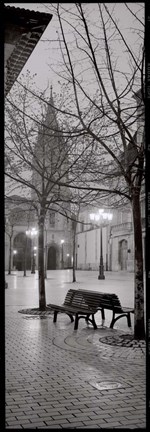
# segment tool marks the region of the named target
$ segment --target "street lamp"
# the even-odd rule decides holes
[[[98,214],[93,214],[95,213],[90,214],[90,219],[97,222],[99,221],[100,223],[100,258],[99,273],[98,278],[99,280],[104,279],[105,279],[104,271],[103,258],[103,252],[102,235],[102,225],[107,225],[103,222],[106,221],[111,221],[113,216],[111,213],[108,213],[104,212],[104,209],[100,209]]]
[[[31,273],[34,274],[35,274],[35,259],[36,253],[34,252],[38,249],[37,248],[36,246],[32,246],[32,250],[31,265]],[[32,244],[33,244],[35,236],[38,234],[38,230],[37,232],[36,228],[32,228],[30,231],[30,229],[26,231],[26,235],[31,236],[31,237],[33,240],[32,239]]]
[[[62,270],[64,268],[64,264],[63,253],[63,249],[64,239],[62,239],[61,242],[62,247],[62,251],[61,264]]]

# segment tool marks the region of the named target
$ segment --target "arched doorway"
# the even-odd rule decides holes
[[[16,255],[13,255],[13,267],[15,267],[17,271],[18,270],[24,270],[24,265],[25,255],[26,253],[26,270],[30,270],[31,268],[31,239],[27,237],[27,239],[25,233],[20,233],[15,236],[13,244],[13,249],[16,250]]]
[[[50,246],[48,252],[48,256],[47,269],[50,270],[55,270],[56,268],[56,248],[54,246]]]
[[[125,240],[123,240],[119,242],[119,262],[121,270],[127,270],[127,241]]]

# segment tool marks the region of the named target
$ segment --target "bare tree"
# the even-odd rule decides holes
[[[5,232],[9,238],[9,259],[8,274],[11,275],[11,270],[12,254],[12,243],[13,233],[14,225],[15,223],[12,224],[11,221],[9,224],[9,220],[10,219],[6,218],[5,225]]]
[[[18,223],[20,219],[20,216],[21,212],[19,208],[12,208],[14,209],[7,210],[5,220],[5,232],[9,238],[9,261],[8,274],[11,275],[12,267],[12,241],[14,233],[14,228]]]
[[[116,19],[118,5],[110,5],[98,3],[91,5],[76,3],[68,6],[59,3],[52,5],[58,18],[60,27],[60,36],[58,33],[58,39],[62,60],[61,66],[56,72],[66,83],[71,103],[71,116],[68,111],[68,124],[77,124],[78,133],[85,132],[93,147],[93,156],[90,169],[82,170],[82,180],[79,187],[90,187],[101,192],[106,196],[110,195],[109,201],[111,206],[124,205],[129,200],[132,210],[134,230],[135,260],[135,307],[134,338],[139,339],[145,338],[144,317],[144,295],[142,236],[140,201],[140,196],[144,183],[144,135],[143,126],[144,104],[144,28],[142,12],[143,5],[134,5],[122,4],[122,14],[126,13],[133,29],[134,38],[131,45],[127,35],[119,23],[119,13]],[[64,112],[66,116],[67,104],[64,103]],[[74,113],[74,122],[72,118]]]
[[[63,135],[63,129],[59,128],[56,116],[56,112],[51,94],[50,104],[46,100],[43,106],[43,99],[39,96],[39,109],[33,115],[28,97],[29,92],[27,86],[23,86],[24,90],[20,94],[17,90],[15,96],[6,99],[6,134],[5,147],[6,167],[7,189],[9,194],[13,189],[17,188],[22,197],[26,197],[28,204],[35,212],[35,220],[38,225],[38,237],[39,291],[39,309],[45,309],[46,305],[45,287],[44,250],[44,225],[48,210],[54,210],[66,216],[69,212],[70,202],[69,186],[72,181],[68,176],[69,171],[71,173],[75,164],[79,161],[80,157],[84,151],[81,146],[80,152],[76,154],[76,137],[69,134],[65,137]]]
[[[130,16],[134,16],[134,28],[135,38],[140,31],[140,39],[136,41],[138,48],[135,53],[115,16],[118,5],[114,11],[112,6],[96,3],[91,15],[91,5],[77,3],[69,6],[54,4],[53,7],[59,21],[61,35],[57,37],[62,58],[62,68],[57,68],[57,73],[64,84],[63,101],[61,105],[55,106],[55,110],[62,115],[62,124],[63,136],[68,145],[64,159],[69,156],[72,160],[67,175],[51,175],[46,178],[45,166],[42,171],[43,178],[42,183],[43,191],[47,180],[49,185],[47,191],[51,193],[49,187],[58,192],[59,188],[68,188],[73,191],[77,190],[90,192],[90,200],[107,201],[110,207],[122,206],[129,202],[132,208],[134,231],[135,257],[135,313],[134,336],[137,340],[145,337],[144,318],[144,294],[143,271],[142,236],[140,206],[140,195],[144,180],[144,134],[143,130],[144,82],[144,72],[143,23],[139,16],[139,7],[135,12],[125,4],[122,5]],[[45,204],[49,205],[49,200],[41,195],[42,203],[40,217],[42,227],[45,215]],[[128,61],[122,65],[116,54],[116,50],[118,45]],[[31,88],[30,93],[36,97],[35,93]],[[39,99],[44,102],[42,94]],[[53,106],[52,102],[46,105]]]

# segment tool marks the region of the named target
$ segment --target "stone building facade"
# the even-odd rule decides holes
[[[109,224],[105,224],[102,228],[103,254],[104,270],[117,271],[121,270],[130,272],[134,271],[134,236],[131,207],[126,206],[122,210],[110,209],[113,216],[112,220]],[[80,213],[80,219],[84,224],[78,224],[77,229],[76,263],[78,269],[83,269],[85,270],[90,269],[98,271],[100,259],[100,228],[89,226],[91,209],[85,208]],[[144,144],[144,108],[141,95],[141,89],[134,96],[137,103],[137,129],[135,134],[137,142],[141,145],[142,140]],[[141,191],[141,215],[142,225],[143,247],[143,254],[144,270],[145,268],[145,245],[146,241],[145,236],[146,236],[145,229],[145,188],[143,183]],[[132,153],[133,148],[129,148],[130,154],[129,153],[130,159],[136,155]],[[93,212],[97,212],[97,209],[93,209]]]
[[[134,238],[132,218],[132,214],[130,208],[126,208],[121,211],[110,209],[113,216],[112,221],[103,225],[102,230],[103,257],[104,269],[110,271],[125,271],[134,272]],[[80,220],[82,220],[82,224],[78,222],[77,229],[76,254],[76,265],[77,269],[86,270],[98,270],[100,261],[100,247],[101,243],[100,234],[101,228],[97,226],[92,227],[89,215],[92,212],[86,208],[80,213]],[[145,266],[145,195],[141,200],[142,227],[143,237],[143,252],[144,268]],[[92,211],[97,213],[97,209]]]
[[[5,236],[5,270],[7,271],[9,268],[10,244],[10,235],[12,232],[11,245],[11,268],[15,270],[24,271],[24,259],[26,239],[27,239],[27,256],[26,269],[31,271],[33,255],[35,252],[35,268],[38,269],[38,256],[37,252],[38,244],[38,227],[33,217],[28,221],[27,215],[29,206],[25,202],[23,205],[22,201],[16,203],[16,197],[11,197],[11,203],[10,201],[6,203],[6,212],[5,217],[6,221]],[[59,212],[50,211],[46,219],[44,235],[45,253],[45,270],[55,269],[70,268],[72,264],[72,231],[71,223],[66,221],[68,220],[62,216],[57,213]],[[19,219],[11,225],[10,219],[15,210],[16,214],[19,210]],[[27,236],[26,232],[34,228],[36,228],[37,234],[33,237],[28,234]]]

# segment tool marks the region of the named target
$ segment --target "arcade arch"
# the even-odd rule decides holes
[[[31,268],[31,239],[27,237],[27,239],[25,233],[21,232],[15,236],[15,237],[13,241],[13,249],[17,251],[16,255],[13,255],[13,267],[15,267],[19,271],[24,269],[24,264],[25,254],[26,252],[26,270],[30,270]]]
[[[47,263],[47,270],[54,270],[59,268],[59,250],[57,245],[53,244],[51,246],[50,244],[48,248]]]

